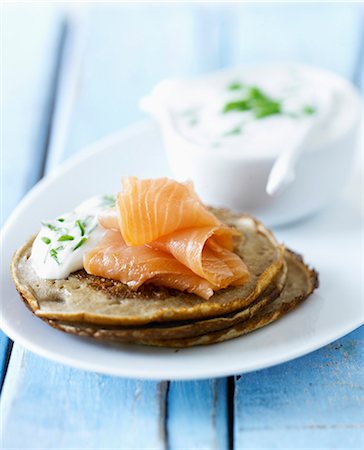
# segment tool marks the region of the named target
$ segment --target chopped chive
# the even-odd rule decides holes
[[[94,217],[95,216],[88,215],[85,220],[82,221],[82,226],[83,224],[84,229],[88,228]]]
[[[316,110],[313,106],[307,105],[305,106],[304,106],[303,110],[302,110],[304,114],[309,115],[315,114]]]
[[[55,231],[56,232],[60,230],[61,229],[57,227],[50,223],[46,222],[41,222],[42,224],[43,225],[50,229],[51,231]]]
[[[58,220],[59,222],[63,222],[66,220],[63,218],[59,218]]]
[[[87,240],[87,238],[83,237],[76,245],[73,249],[73,251],[74,251],[81,247]]]
[[[276,100],[270,97],[261,90],[255,86],[251,86],[244,90],[242,98],[229,102],[224,106],[223,113],[226,113],[232,111],[251,111],[257,119],[266,117],[267,116],[281,113],[281,104]]]
[[[246,100],[240,100],[236,101],[228,102],[225,106],[223,110],[224,114],[225,113],[232,111],[247,111],[251,109],[251,108]]]
[[[68,234],[64,235],[63,235],[59,237],[58,241],[60,242],[65,241],[69,241],[74,240],[74,237],[70,235],[66,235]]]
[[[60,264],[58,258],[58,254],[57,249],[50,249],[50,256],[58,263],[56,264]]]
[[[84,236],[85,232],[85,229],[83,225],[80,220],[76,220],[76,222],[75,222],[77,226],[78,226],[80,230],[81,236]]]
[[[115,196],[111,195],[104,195],[102,198],[102,205],[106,207],[114,207],[116,201]]]
[[[241,133],[242,132],[242,128],[239,126],[237,127],[236,127],[229,131],[225,133],[224,132],[224,136],[228,136],[237,135]]]
[[[257,107],[255,111],[255,117],[259,119],[259,118],[263,118],[270,115],[279,114],[281,111],[281,105],[277,102],[271,102]]]
[[[229,83],[228,90],[239,90],[243,88],[243,85],[241,83],[237,82],[232,82],[230,85]]]
[[[51,239],[50,239],[47,237],[42,237],[41,239],[45,244],[49,245],[51,243]]]

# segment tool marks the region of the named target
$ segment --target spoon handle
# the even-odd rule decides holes
[[[269,174],[269,175],[266,187],[266,192],[271,196],[279,195],[282,192],[295,180],[295,168],[292,159],[294,155],[290,154],[286,154],[284,158],[278,158],[275,162]]]
[[[312,123],[308,123],[302,132],[298,142],[281,153],[275,161],[269,174],[266,186],[266,192],[271,196],[279,195],[282,192],[296,179],[296,173],[295,169],[297,161],[300,157],[305,148],[306,143],[314,127]]]
[[[336,91],[325,95],[322,101],[321,110],[315,120],[311,121],[307,121],[301,132],[295,144],[285,150],[278,156],[273,165],[269,174],[266,186],[266,192],[271,196],[276,196],[283,192],[296,178],[296,164],[306,147],[307,142],[313,133],[327,121],[330,116],[334,103],[336,100]]]

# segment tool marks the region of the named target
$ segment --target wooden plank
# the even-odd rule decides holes
[[[228,441],[227,400],[226,396],[227,388],[227,379],[221,379],[185,382],[174,382],[170,384],[168,400],[168,414],[167,418],[168,440],[169,448],[174,449],[217,449],[222,450],[228,448]]]
[[[0,390],[1,390],[5,379],[7,368],[7,367],[11,352],[13,343],[7,337],[1,330],[0,333],[0,376],[1,374],[0,383]]]
[[[68,121],[71,125],[65,139],[62,154],[55,152],[55,157],[51,156],[51,165],[55,165],[88,144],[137,120],[145,118],[138,105],[139,99],[150,91],[153,86],[162,79],[168,77],[189,75],[213,68],[213,51],[205,52],[205,46],[200,41],[209,42],[209,35],[202,35],[199,24],[206,21],[207,17],[201,18],[204,12],[192,5],[162,5],[110,5],[106,8],[96,4],[90,8],[84,33],[86,42],[82,65],[77,81],[75,104]],[[203,29],[208,33],[216,34],[214,25],[210,24]]]
[[[276,449],[288,448],[293,449],[303,448],[358,449],[362,444],[364,423],[363,419],[364,401],[363,393],[364,387],[364,360],[362,350],[364,342],[364,326],[349,335],[311,354],[294,361],[269,369],[244,375],[236,381],[235,392],[235,448]]]
[[[15,345],[8,371],[13,375],[6,382],[4,389],[4,398],[1,405],[1,415],[4,426],[2,432],[3,448],[25,449],[30,448],[58,449],[62,448],[145,448],[158,449],[163,448],[164,434],[164,399],[166,382],[157,383],[134,381],[89,373],[65,367],[48,361],[23,350]],[[21,395],[17,392],[20,387]]]
[[[5,4],[2,10],[2,68],[1,73],[2,89],[1,200],[0,226],[22,197],[37,179],[42,163],[42,155],[47,136],[47,126],[45,121],[49,108],[49,90],[53,74],[55,50],[58,42],[60,27],[60,20],[54,9],[46,7],[38,8],[31,6]],[[6,336],[0,332],[0,380],[4,375],[4,370],[6,365],[9,342]]]
[[[5,219],[36,179],[41,162],[42,151],[45,144],[47,129],[45,122],[48,114],[50,97],[49,90],[52,81],[56,52],[60,31],[60,17],[56,15],[54,10],[46,7],[40,8],[32,6],[7,4],[3,6],[2,55],[3,112],[2,155],[2,212],[1,221]]]

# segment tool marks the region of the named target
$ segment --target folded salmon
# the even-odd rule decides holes
[[[144,245],[140,246],[127,246],[119,231],[108,230],[104,238],[98,246],[86,254],[84,260],[84,266],[86,271],[91,274],[120,281],[127,285],[132,289],[136,289],[144,283],[152,283],[196,294],[207,299],[213,294],[213,286],[207,281],[195,274],[189,269],[178,261],[170,254],[156,250]]]
[[[115,210],[99,218],[101,224],[109,230],[105,238],[98,247],[86,255],[84,265],[86,271],[92,274],[119,280],[136,289],[144,282],[149,282],[195,293],[206,299],[212,295],[214,290],[225,288],[230,285],[243,285],[249,278],[249,272],[244,262],[233,251],[233,236],[240,234],[235,230],[220,222],[202,203],[194,192],[191,184],[180,183],[166,178],[151,180],[139,180],[134,177],[124,178],[122,191],[118,196]]]
[[[138,245],[145,244],[178,230],[195,227],[212,226],[221,225],[220,221],[203,205],[194,191],[191,183],[180,183],[167,178],[139,180],[135,177],[123,178],[122,192],[118,196],[118,205],[120,229],[127,245]]]
[[[226,237],[231,238],[230,229],[226,227],[209,226],[211,227],[191,228],[178,231],[154,241],[149,244],[151,247],[171,254],[179,261],[198,275],[207,280],[213,285],[215,290],[224,288],[233,283],[243,284],[247,279],[248,271],[240,257],[231,251],[232,243],[228,242],[228,249],[222,245],[226,239]]]

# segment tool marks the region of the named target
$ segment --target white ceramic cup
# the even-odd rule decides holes
[[[256,216],[270,226],[281,225],[298,220],[315,212],[337,197],[350,176],[354,157],[358,144],[358,136],[362,121],[361,97],[354,87],[346,80],[333,73],[309,67],[311,71],[315,69],[321,78],[333,81],[342,94],[348,98],[350,106],[350,119],[335,137],[305,149],[296,164],[296,180],[279,195],[272,197],[266,193],[267,180],[276,157],[270,156],[247,157],[244,153],[229,153],[212,151],[187,139],[178,132],[163,102],[158,96],[160,89],[156,89],[151,95],[141,100],[141,108],[156,118],[160,126],[168,159],[176,179],[183,181],[189,179],[193,181],[196,191],[205,204],[232,209],[239,212],[247,212]],[[244,67],[221,72],[217,75],[233,79],[244,74]],[[269,64],[266,71],[269,73]]]

